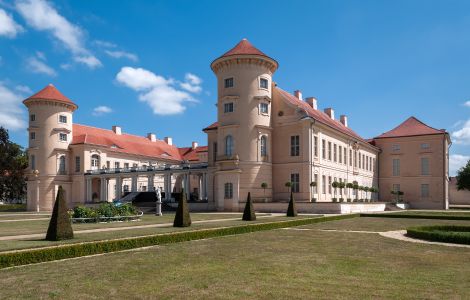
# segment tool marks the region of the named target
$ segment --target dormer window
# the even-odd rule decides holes
[[[229,88],[233,87],[233,78],[227,78],[224,80],[224,84],[225,88]]]
[[[234,111],[234,103],[232,102],[228,102],[230,103],[224,103],[224,113],[229,113]]]
[[[264,78],[260,78],[260,88],[267,89],[268,89],[268,80]]]
[[[63,115],[59,115],[59,123],[67,123],[67,116]]]

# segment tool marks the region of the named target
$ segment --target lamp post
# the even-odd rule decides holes
[[[39,169],[38,171],[37,169],[33,171],[33,173],[36,179],[36,212],[38,212],[40,211],[39,204],[39,187],[40,183],[39,174]]]

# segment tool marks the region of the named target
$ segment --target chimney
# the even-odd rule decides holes
[[[348,119],[346,115],[341,115],[340,118],[340,122],[346,127],[348,127]]]
[[[121,127],[119,126],[112,126],[112,128],[113,132],[117,135],[121,135],[122,134]]]
[[[294,96],[300,100],[302,100],[302,94],[300,90],[296,90],[295,92],[294,90]]]
[[[198,143],[193,141],[192,144],[192,149],[194,150],[198,147]]]
[[[335,116],[334,118],[334,112],[333,108],[325,108],[324,111],[330,118],[334,120]]]
[[[147,137],[151,142],[156,142],[156,135],[153,133],[149,133],[148,132]]]
[[[169,144],[167,145],[172,145],[172,138],[170,137],[165,137],[164,139],[165,143]]]
[[[307,99],[306,97],[306,102],[314,109],[316,110],[317,108],[317,99],[313,97],[308,97]]]

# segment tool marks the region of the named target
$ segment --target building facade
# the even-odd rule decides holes
[[[292,190],[298,202],[353,202],[358,199],[370,199],[382,201],[392,201],[390,190],[404,191],[404,201],[417,208],[448,208],[448,151],[450,141],[448,133],[428,126],[413,117],[394,129],[368,141],[349,128],[347,115],[336,117],[334,108],[318,109],[319,104],[314,97],[303,98],[300,90],[291,94],[283,90],[272,79],[278,68],[278,62],[265,54],[244,39],[233,48],[212,62],[211,67],[217,79],[217,121],[203,129],[207,136],[207,146],[175,147],[170,137],[160,141],[153,133],[144,138],[123,133],[118,125],[108,130],[73,123],[73,114],[78,106],[50,85],[24,101],[29,111],[30,120],[29,133],[30,172],[28,176],[28,210],[51,210],[58,186],[63,185],[70,207],[82,203],[122,199],[126,193],[134,193],[162,188],[167,200],[183,188],[191,199],[207,201],[207,209],[225,211],[242,211],[248,192],[255,202],[272,203],[287,201]],[[334,188],[332,183],[348,183],[360,186],[379,188],[379,193],[370,193],[349,188]]]

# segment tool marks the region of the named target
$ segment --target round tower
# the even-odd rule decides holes
[[[28,149],[29,161],[29,172],[27,186],[28,190],[27,197],[27,204],[28,210],[35,211],[48,211],[52,210],[58,186],[62,185],[66,193],[66,199],[70,198],[70,166],[71,158],[69,154],[69,145],[72,139],[73,121],[73,112],[78,108],[76,104],[66,97],[51,84],[50,84],[37,93],[23,101],[24,105],[28,108],[29,116],[29,145]]]
[[[248,192],[251,192],[252,198],[271,198],[272,178],[271,124],[272,76],[278,67],[277,62],[256,48],[248,40],[244,39],[233,48],[211,63],[211,68],[217,77],[218,87],[218,102],[217,156],[216,163],[219,171],[216,175],[216,199],[220,199],[217,207],[222,208],[221,196],[223,200],[223,210],[239,210],[244,208],[238,204],[245,201]],[[266,184],[268,188],[261,188],[262,183]],[[230,183],[232,187],[232,192],[230,192]]]

